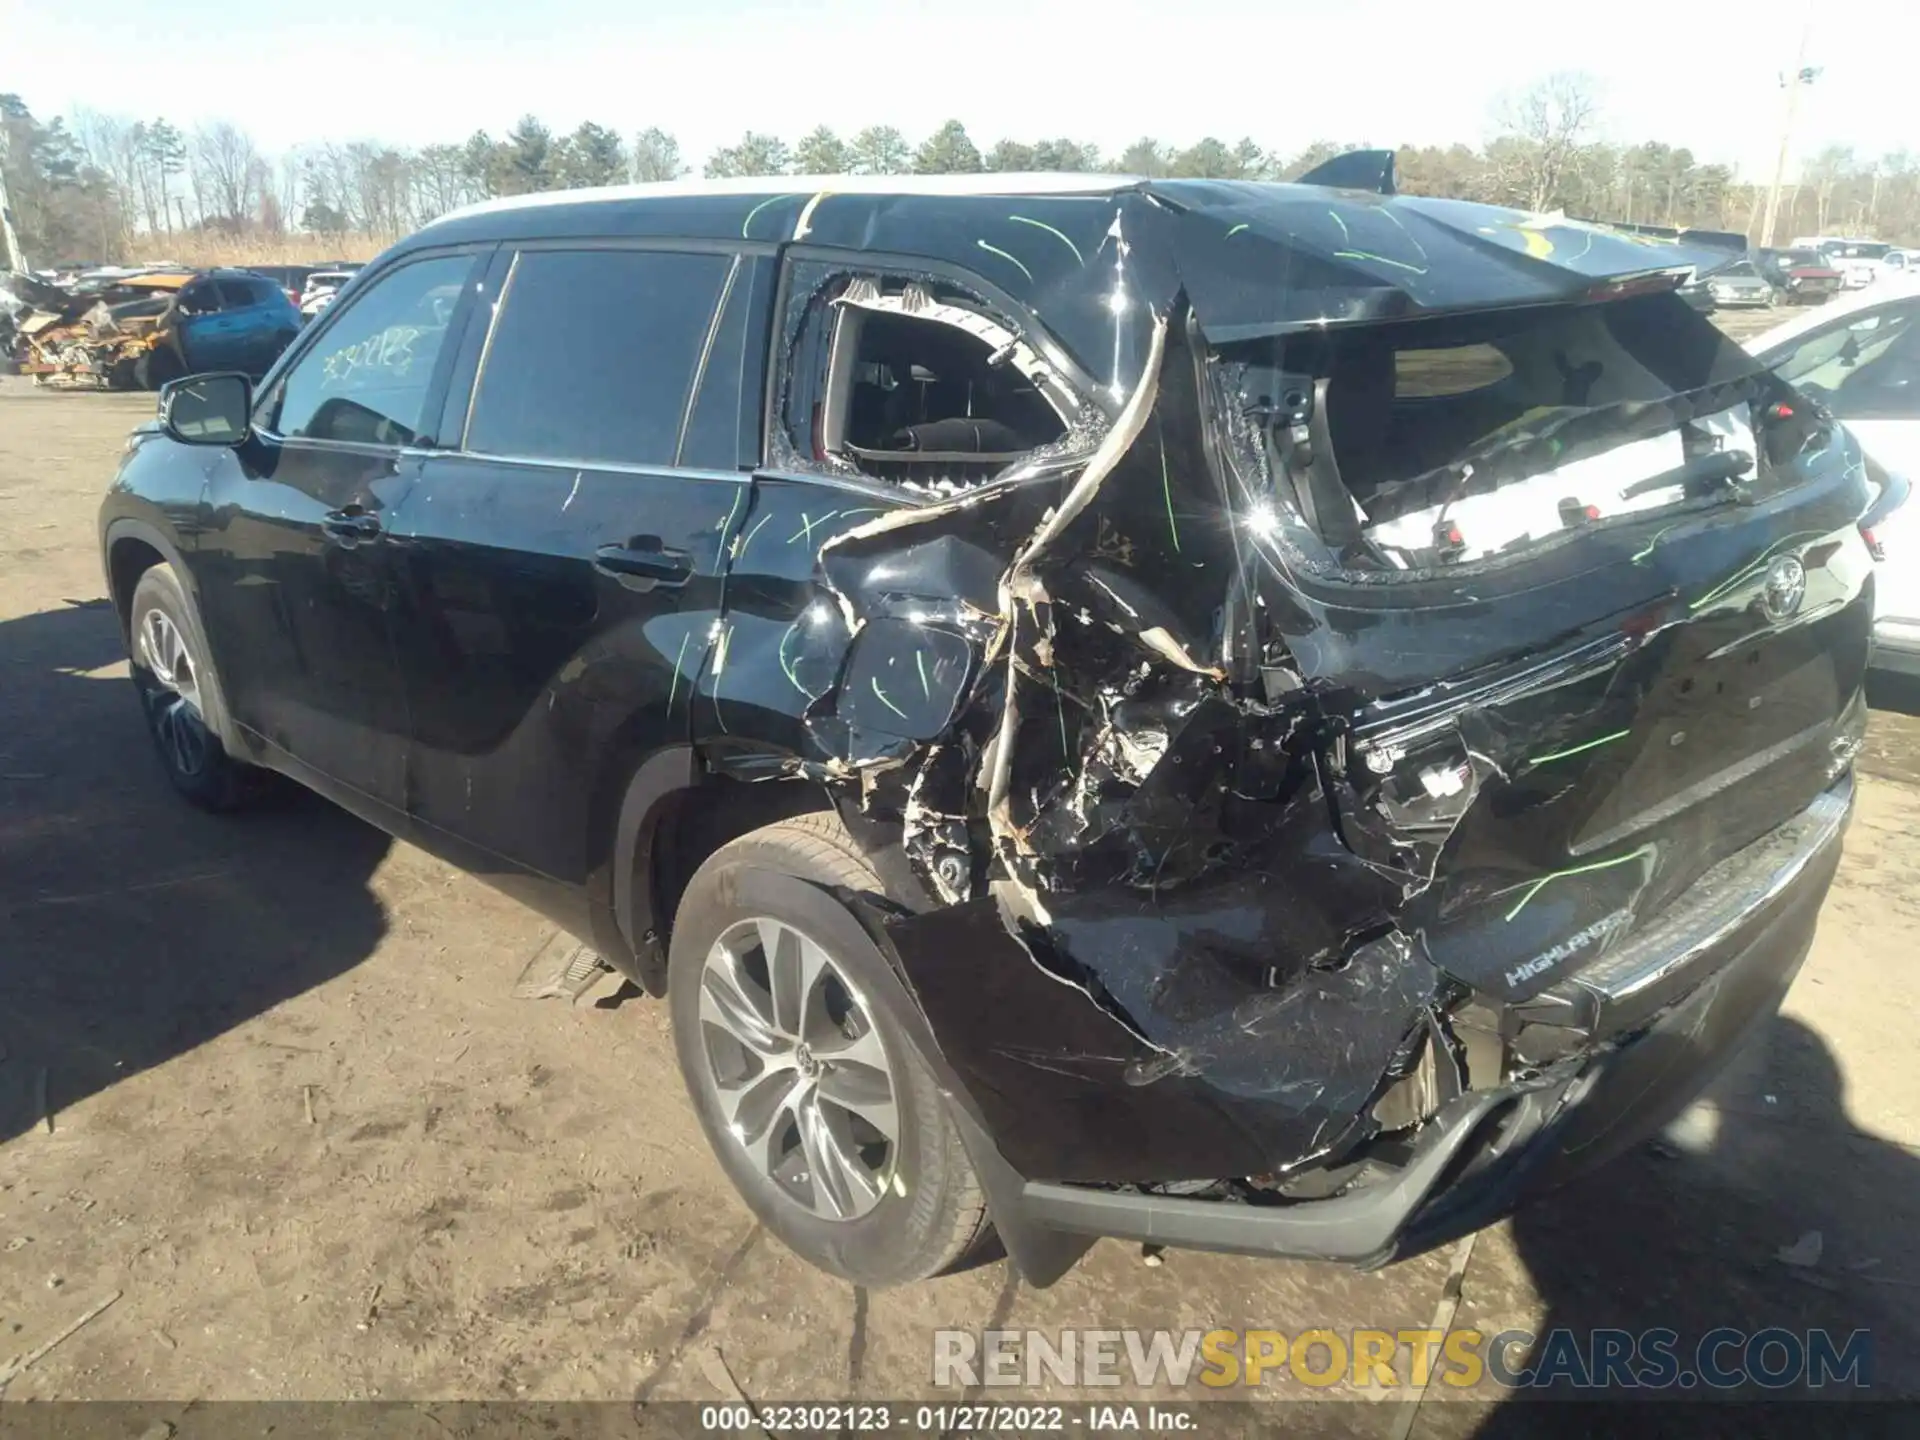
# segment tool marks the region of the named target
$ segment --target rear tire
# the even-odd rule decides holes
[[[164,384],[183,375],[184,369],[178,357],[169,347],[162,345],[145,352],[135,361],[134,376],[138,388],[149,391],[158,391]]]
[[[129,651],[132,677],[163,769],[176,790],[197,807],[216,812],[241,808],[259,799],[268,790],[268,773],[229,757],[208,714],[225,715],[221,693],[198,617],[171,565],[160,563],[141,573],[129,609]]]
[[[938,1085],[879,996],[896,983],[883,956],[832,890],[877,893],[883,888],[859,848],[833,814],[811,814],[765,827],[719,849],[695,872],[674,918],[667,985],[677,1056],[697,1114],[723,1169],[757,1217],[796,1254],[830,1273],[870,1287],[911,1283],[948,1269],[981,1242],[988,1228],[984,1196]]]

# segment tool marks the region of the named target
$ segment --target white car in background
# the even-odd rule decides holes
[[[341,288],[350,280],[360,267],[356,265],[350,268],[314,271],[308,276],[299,301],[299,308],[303,316],[310,318],[324,310]]]
[[[1872,287],[1843,294],[1820,309],[1792,319],[1748,341],[1747,350],[1786,380],[1826,406],[1856,437],[1873,462],[1896,477],[1920,477],[1920,276],[1892,274]],[[1870,511],[1869,540],[1877,556],[1874,668],[1920,674],[1920,504],[1898,507],[1899,493],[1889,493]]]

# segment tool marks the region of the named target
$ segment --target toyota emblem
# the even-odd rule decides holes
[[[1768,568],[1761,596],[1762,607],[1768,618],[1776,622],[1786,620],[1798,612],[1804,598],[1807,580],[1805,568],[1799,559],[1789,554],[1774,559]]]

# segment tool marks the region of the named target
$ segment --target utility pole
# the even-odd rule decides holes
[[[25,274],[28,268],[26,258],[20,246],[5,182],[4,164],[8,153],[8,140],[4,124],[0,124],[0,257],[6,261],[6,268]]]
[[[1780,198],[1796,115],[1798,95],[1802,86],[1810,84],[1819,71],[1807,66],[1807,53],[1814,21],[1814,6],[1810,3],[1801,34],[1798,53],[1793,73],[1781,81],[1787,91],[1786,107],[1773,181],[1769,190],[1762,228],[1761,248],[1769,248],[1773,245]]]

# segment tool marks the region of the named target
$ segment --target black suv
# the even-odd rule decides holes
[[[255,798],[275,770],[525,899],[670,1005],[681,1069],[716,1153],[753,1210],[801,1255],[868,1284],[934,1274],[994,1226],[1025,1276],[1047,1284],[1099,1236],[1380,1264],[1476,1227],[1662,1124],[1776,1006],[1805,954],[1850,811],[1870,617],[1866,461],[1821,410],[1757,367],[1673,293],[1687,273],[1733,257],[1459,202],[1393,195],[1389,164],[1360,155],[1291,185],[1016,176],[720,182],[496,201],[438,221],[376,260],[255,389],[231,374],[176,381],[132,443],[100,516],[106,567],[162,762],[189,800],[219,809]]]

